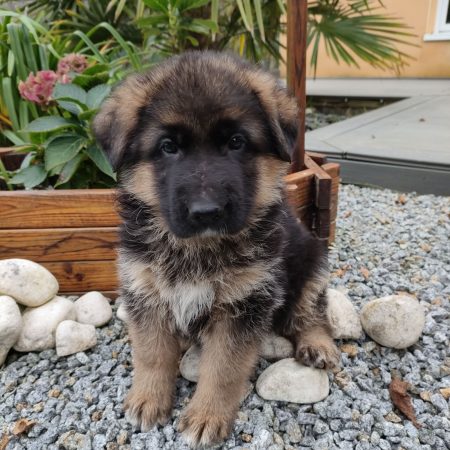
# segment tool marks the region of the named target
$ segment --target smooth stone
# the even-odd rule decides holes
[[[362,334],[362,327],[360,318],[354,306],[348,297],[340,291],[333,289],[328,289],[327,293],[328,301],[327,313],[329,322],[331,326],[332,336],[335,339],[359,339]]]
[[[84,324],[76,322],[72,320],[63,320],[58,326],[56,330],[56,351],[58,356],[64,356],[82,352],[95,346],[97,341],[95,326],[91,324]]]
[[[14,346],[14,349],[21,352],[34,351],[40,351],[53,348],[55,347],[55,331],[60,322],[64,320],[75,320],[76,316],[75,310],[73,302],[64,297],[56,296],[52,300],[41,306],[33,308],[26,308],[23,313],[23,327],[18,340]]]
[[[201,351],[200,347],[196,345],[192,345],[186,352],[181,360],[179,369],[182,376],[189,381],[194,382],[198,382],[199,373],[199,365],[200,361]]]
[[[57,280],[47,269],[40,265],[31,261],[23,259],[7,259],[0,261],[0,293],[14,298],[17,302],[30,307],[37,307],[51,300],[57,293],[59,289],[59,285]]]
[[[116,314],[119,319],[124,322],[128,322],[128,315],[124,304],[121,302],[118,307],[117,310]]]
[[[425,323],[425,316],[423,308],[417,300],[413,297],[402,295],[392,295],[373,300],[364,306],[361,312],[361,321],[365,332],[376,342],[384,346],[399,349],[404,349],[416,343],[421,336]]]
[[[22,317],[18,306],[14,299],[8,296],[0,296],[0,367],[3,364],[9,351],[17,341],[21,332],[23,324]]]
[[[93,291],[85,294],[75,301],[74,305],[76,313],[76,320],[80,323],[93,325],[97,327],[104,325],[109,322],[112,317],[112,309],[110,303],[107,298],[97,291]]]
[[[329,385],[328,376],[326,371],[301,365],[292,357],[287,359],[283,359],[273,364],[263,371],[259,377],[256,384],[256,390],[259,396],[266,400],[284,401],[293,403],[306,404],[318,402],[327,397],[329,393]]]
[[[265,359],[270,361],[282,359],[291,357],[294,355],[294,351],[292,343],[287,339],[283,337],[272,334],[264,339],[261,346],[260,351],[260,356]]]

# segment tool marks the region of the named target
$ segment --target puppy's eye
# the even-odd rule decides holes
[[[246,142],[244,137],[242,135],[236,134],[238,135],[233,135],[228,142],[228,147],[232,150],[237,150],[242,149],[245,145]]]
[[[163,139],[161,142],[159,147],[161,151],[170,154],[176,153],[178,151],[178,147],[177,144],[170,139]]]

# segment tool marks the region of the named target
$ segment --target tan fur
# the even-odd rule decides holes
[[[124,179],[123,185],[126,191],[133,193],[141,201],[148,205],[159,209],[159,203],[158,196],[155,184],[154,170],[152,164],[148,162],[141,162],[134,167]]]
[[[283,178],[287,173],[288,165],[287,163],[278,159],[268,156],[259,156],[257,159],[258,174],[257,179],[256,193],[254,205],[254,209],[256,213],[260,213],[266,207],[281,202],[282,188],[284,183]]]
[[[179,430],[183,432],[188,442],[195,445],[208,445],[223,440],[230,432],[236,412],[257,358],[257,342],[236,342],[231,338],[229,324],[227,320],[215,323],[212,329],[204,335],[202,353],[200,362],[198,387],[180,421]]]
[[[180,355],[180,349],[178,341],[174,336],[168,333],[161,323],[152,323],[145,327],[140,327],[130,322],[129,331],[133,347],[134,373],[133,384],[124,404],[129,419],[135,426],[140,426],[142,431],[147,431],[156,423],[164,424],[171,414],[177,368]]]
[[[322,316],[317,314],[317,299],[320,293],[326,289],[329,279],[329,273],[327,269],[323,268],[323,269],[306,282],[301,295],[297,303],[295,314],[293,314],[289,332],[293,334],[301,330],[324,324]]]

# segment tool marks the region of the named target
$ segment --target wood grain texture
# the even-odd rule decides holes
[[[289,0],[287,5],[287,75],[289,88],[293,92],[297,99],[299,107],[299,112],[298,131],[296,147],[291,167],[292,172],[296,172],[304,168],[305,136],[306,84],[306,59],[307,37],[307,23],[308,19],[307,4],[307,0]]]
[[[118,240],[117,228],[113,227],[103,228],[73,228],[21,230],[0,230],[0,258],[25,258],[36,262],[51,261],[81,261],[114,260],[116,256],[115,247]]]
[[[118,286],[116,267],[115,261],[110,261],[89,261],[57,262],[42,262],[41,264],[45,267],[57,278],[60,288],[59,292],[63,293],[78,292],[86,292],[94,290],[101,291],[116,291]]]
[[[119,225],[119,218],[114,208],[115,191],[108,189],[90,189],[86,190],[68,190],[26,191],[0,192],[0,229],[20,229],[53,228],[96,227],[110,227]]]

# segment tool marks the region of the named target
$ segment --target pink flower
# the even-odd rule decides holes
[[[57,72],[60,77],[71,72],[81,73],[87,68],[88,64],[86,57],[84,55],[72,53],[65,56],[58,62]]]
[[[26,80],[27,81],[20,81],[18,88],[21,96],[26,100],[42,105],[48,105],[51,100],[51,96],[54,87],[58,79],[58,75],[53,71],[47,70],[37,72],[34,76],[31,72]]]

